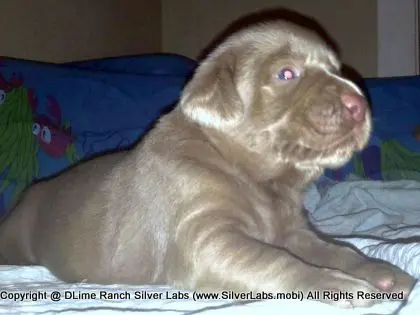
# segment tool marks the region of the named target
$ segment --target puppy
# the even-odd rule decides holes
[[[172,112],[163,117],[141,142],[131,150],[101,157],[81,164],[54,179],[38,183],[29,188],[0,228],[0,253],[4,264],[33,264],[45,266],[59,278],[69,282],[87,281],[105,284],[168,284],[184,289],[213,291],[228,290],[239,292],[288,292],[298,289],[304,293],[316,290],[377,293],[388,291],[403,291],[406,297],[415,281],[401,270],[384,262],[371,260],[350,248],[321,240],[311,229],[302,212],[302,195],[306,187],[328,167],[339,167],[348,161],[354,152],[363,148],[368,140],[371,129],[371,120],[366,100],[357,86],[340,76],[340,63],[333,51],[314,33],[284,20],[252,26],[233,35],[212,52],[201,64],[183,92],[178,105]],[[350,295],[340,301],[324,300],[342,307],[367,306],[377,301],[368,299],[352,299]]]

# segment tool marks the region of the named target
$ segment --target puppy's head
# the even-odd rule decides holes
[[[207,59],[202,62],[192,79],[186,87],[181,98],[180,107],[187,117],[205,128],[209,128],[223,134],[253,153],[277,163],[290,163],[304,167],[339,167],[349,160],[354,151],[362,149],[368,141],[371,128],[371,120],[367,102],[360,89],[353,83],[340,76],[340,63],[335,54],[320,37],[310,31],[285,21],[277,21],[251,27],[234,34],[211,53]]]

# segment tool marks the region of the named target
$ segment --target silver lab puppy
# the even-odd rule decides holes
[[[286,21],[277,21],[250,27],[231,36],[204,60],[183,92],[179,103],[173,111],[162,118],[141,142],[130,151],[108,155],[83,163],[54,179],[38,183],[29,188],[0,228],[0,255],[3,264],[34,264],[46,266],[59,278],[69,282],[89,281],[97,283],[168,284],[185,289],[214,291],[229,290],[240,292],[276,292],[326,290],[353,292],[360,290],[370,293],[402,290],[407,295],[413,285],[413,279],[401,270],[384,262],[370,260],[351,248],[322,240],[311,230],[302,211],[302,191],[328,167],[339,167],[348,161],[354,152],[363,148],[368,140],[371,129],[371,120],[367,102],[357,86],[340,76],[340,62],[332,50],[314,33]],[[342,307],[367,306],[377,301],[346,298],[339,301],[324,300]]]

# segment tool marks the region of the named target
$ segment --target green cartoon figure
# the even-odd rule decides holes
[[[0,189],[0,194],[11,185],[15,186],[14,195],[22,191],[36,176],[39,172],[39,166],[37,158],[37,145],[32,133],[33,120],[32,113],[32,109],[36,101],[32,92],[28,89],[22,86],[23,79],[14,75],[8,83],[0,74],[0,175],[4,178],[1,182]]]
[[[354,164],[355,174],[363,178],[378,180],[402,180],[407,179],[420,181],[420,153],[411,151],[398,141],[394,139],[389,139],[376,144],[370,145],[353,159]]]

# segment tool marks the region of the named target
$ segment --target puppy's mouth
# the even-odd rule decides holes
[[[350,146],[350,147],[354,147],[354,151],[362,150],[368,141],[369,135],[369,128],[364,121],[351,127],[347,126],[333,132],[321,132],[315,125],[311,128],[305,128],[304,136],[300,142],[300,145],[318,151],[332,150]]]
[[[371,121],[370,113],[367,111],[364,112],[363,117],[357,120],[346,118],[346,112],[338,111],[328,117],[310,117],[306,120],[309,124],[304,124],[306,130],[302,134],[304,135],[303,140],[307,144],[305,145],[321,151],[328,150],[341,149],[344,147],[352,147],[354,151],[360,151],[365,147],[370,137]]]
[[[330,168],[336,168],[341,166],[350,160],[352,155],[358,151],[362,150],[366,145],[369,139],[370,133],[370,119],[367,114],[366,120],[362,122],[355,124],[351,127],[345,126],[339,130],[333,133],[323,133],[317,132],[313,129],[306,126],[305,130],[301,129],[303,137],[302,137],[297,141],[296,145],[302,149],[296,149],[296,152],[305,152],[305,164]]]
[[[359,124],[354,127],[351,132],[351,135],[356,145],[355,147],[356,151],[360,151],[364,149],[368,142],[370,137],[370,128],[369,126],[368,128],[366,124]]]

